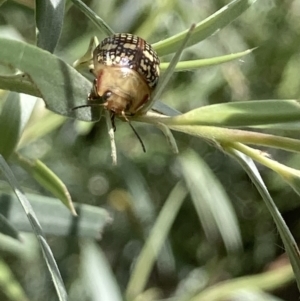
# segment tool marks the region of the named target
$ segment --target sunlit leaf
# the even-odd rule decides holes
[[[216,65],[232,61],[240,58],[252,52],[255,49],[250,49],[245,51],[226,55],[212,58],[202,59],[197,60],[183,61],[178,62],[175,68],[174,72],[178,72],[192,70],[207,67]],[[162,71],[166,70],[169,65],[169,63],[165,62],[160,63],[160,68]]]
[[[265,204],[273,218],[288,255],[294,272],[298,287],[300,290],[300,252],[294,238],[289,229],[267,189],[265,185],[257,168],[251,158],[248,157],[239,151],[229,147],[224,149],[224,150],[230,154],[240,163],[244,170],[245,170],[256,187],[265,203]]]
[[[203,21],[198,23],[188,44],[189,45],[193,45],[198,43],[219,30],[226,26],[239,16],[253,4],[257,0],[234,0]],[[164,40],[153,44],[154,48],[158,53],[161,56],[175,52],[179,47],[187,32],[187,30],[182,32]]]
[[[210,125],[231,127],[252,126],[274,124],[278,123],[299,121],[300,117],[300,104],[298,100],[258,100],[260,101],[233,102],[206,106],[195,109],[178,116],[166,120],[166,124],[187,125]]]

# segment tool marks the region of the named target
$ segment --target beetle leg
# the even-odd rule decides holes
[[[91,91],[88,95],[88,101],[92,101],[97,100],[100,98],[97,92],[97,79],[94,79],[93,86]]]
[[[115,118],[115,113],[111,111],[111,119],[112,125],[114,132],[116,131]]]

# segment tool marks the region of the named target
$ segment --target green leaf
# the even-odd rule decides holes
[[[35,0],[36,6],[36,24],[38,31],[37,42],[37,46],[46,50],[53,53],[58,42],[61,32],[63,24],[64,14],[65,0],[50,0],[46,1],[42,0]]]
[[[226,26],[239,16],[253,4],[257,0],[234,0],[203,21],[198,23],[193,33],[191,38],[188,43],[188,46],[196,44],[205,39],[219,30]],[[164,40],[159,42],[152,45],[159,55],[161,56],[176,52],[183,40],[186,35],[188,30],[182,32]]]
[[[251,128],[256,128],[270,130],[268,129],[275,130],[292,131],[299,131],[300,129],[300,122],[287,122],[285,123],[267,124],[265,125],[251,126]]]
[[[172,225],[185,198],[187,194],[187,191],[184,185],[180,182],[174,187],[163,206],[147,239],[136,261],[131,274],[126,293],[127,300],[133,300],[141,293],[142,293],[148,280],[153,267],[162,247],[166,240]]]
[[[4,261],[0,259],[0,282],[1,292],[2,292],[6,295],[8,299],[6,300],[15,301],[29,301],[29,300],[21,285],[18,280],[14,275],[10,268]]]
[[[25,7],[31,9],[29,10],[34,10],[35,6],[35,1],[31,0],[13,0],[13,2],[15,2],[20,5],[25,6]]]
[[[273,218],[288,255],[295,275],[299,291],[300,289],[300,252],[294,238],[291,233],[280,213],[277,207],[269,193],[265,185],[257,168],[252,159],[240,152],[230,147],[225,147],[224,150],[232,156],[239,162],[250,178],[256,187],[265,203],[265,204]]]
[[[18,74],[14,75],[10,75],[4,76],[5,75],[0,75],[0,89],[13,91],[21,93],[29,94],[30,95],[40,97],[39,92],[37,89],[25,74]]]
[[[244,289],[246,290],[238,290],[232,297],[235,299],[243,300],[262,301],[284,301],[284,300],[275,296],[270,293],[266,293],[260,290]]]
[[[174,72],[178,72],[196,69],[212,66],[232,61],[240,58],[250,53],[256,49],[249,49],[247,50],[242,52],[216,57],[205,59],[194,60],[186,61],[182,61],[178,62],[175,68]],[[161,62],[160,67],[161,71],[165,71],[169,65],[169,62]]]
[[[191,135],[202,138],[214,143],[225,143],[240,142],[240,143],[257,145],[266,146],[296,152],[300,152],[300,140],[279,136],[257,132],[236,129],[222,128],[224,127],[193,125],[176,125],[177,117],[172,118],[151,112],[147,112],[147,114],[142,116],[135,116],[131,119],[156,125],[160,123],[167,125],[171,130],[182,132]],[[178,118],[180,118],[179,114]]]
[[[300,119],[300,104],[298,100],[260,100],[256,101],[249,101],[225,103],[201,107],[190,111],[181,115],[166,120],[165,124],[188,125],[210,125],[231,127],[252,126],[299,121]]]
[[[198,137],[217,143],[238,142],[246,144],[265,146],[296,152],[300,152],[300,140],[284,137],[267,134],[256,132],[247,131],[235,129],[230,129],[218,127],[206,126],[177,126],[169,125],[170,129],[181,132]]]
[[[300,196],[300,171],[290,168],[286,167],[285,172],[283,172],[280,174],[287,184],[291,186],[296,193]]]
[[[27,256],[26,250],[29,250],[25,248],[28,246],[27,241],[26,239],[26,242],[24,238],[21,234],[21,238],[20,240],[16,240],[16,239],[4,234],[0,233],[0,248],[1,252],[5,252],[6,253],[11,254],[18,257],[23,258],[26,256]]]
[[[46,262],[47,266],[52,278],[54,285],[55,286],[57,295],[59,300],[63,301],[67,301],[69,299],[68,298],[65,286],[62,278],[58,269],[58,267],[51,250],[43,234],[41,236],[41,234],[37,236],[37,237],[41,246],[43,253],[44,258]],[[29,220],[30,218],[33,225],[37,219],[32,219],[32,216],[29,216]]]
[[[115,34],[114,33],[114,31],[109,27],[107,23],[94,12],[85,4],[82,1],[78,0],[70,0],[92,21],[97,28],[108,36]]]
[[[228,145],[230,145],[235,149],[250,157],[252,159],[269,168],[278,174],[287,184],[291,186],[296,193],[300,196],[300,171],[296,169],[287,166],[276,161],[272,159],[265,153],[260,150],[254,149],[240,143],[232,143]]]
[[[97,37],[95,36],[91,38],[87,51],[78,59],[72,64],[75,69],[78,70],[83,70],[83,73],[86,69],[89,70],[94,68],[93,57],[93,53],[96,47],[98,46],[99,42]]]
[[[66,121],[66,117],[55,114],[50,111],[44,111],[43,114],[42,118],[38,118],[28,124],[25,128],[17,147],[17,150],[42,137],[43,137],[49,133],[50,133],[59,127]],[[89,125],[93,125],[92,123],[88,123]]]
[[[151,197],[149,189],[148,183],[145,177],[140,171],[136,164],[129,160],[124,156],[122,156],[122,167],[119,171],[124,180],[126,184],[127,189],[130,194],[132,198],[132,202],[129,203],[130,209],[134,215],[137,220],[140,221],[142,230],[145,235],[148,235],[149,230],[153,225],[156,218],[156,210]],[[147,218],[144,217],[147,216]]]
[[[0,144],[0,153],[3,157],[7,158],[11,155],[15,148],[17,144],[25,126],[31,114],[33,108],[35,104],[35,99],[32,99],[32,97],[25,95],[19,95],[16,93],[9,93],[7,99],[3,105],[0,117],[0,131],[1,135]]]
[[[161,28],[162,24],[162,19],[169,15],[171,11],[175,11],[178,5],[178,1],[168,0],[163,1],[156,1],[154,6],[151,1],[143,1],[144,9],[147,12],[142,19],[137,28],[135,28],[135,35],[142,37],[146,40],[148,40],[150,36],[155,36],[155,33]]]
[[[221,184],[203,160],[195,153],[191,151],[187,151],[179,156],[180,168],[184,177],[195,207],[207,238],[208,239],[213,241],[217,238],[216,233],[220,233],[227,249],[229,251],[235,250],[241,248],[242,242],[238,221],[230,200]]]
[[[159,78],[158,84],[154,91],[153,92],[150,99],[142,108],[140,112],[143,113],[147,112],[149,110],[162,94],[165,88],[169,82],[172,75],[184,49],[190,39],[193,32],[195,28],[195,25],[192,25],[186,35],[169,64],[167,69],[163,75]]]
[[[64,205],[70,210],[73,215],[77,215],[69,192],[67,188],[61,179],[41,161],[37,159],[31,160],[33,159],[26,158],[18,154],[14,157],[20,165],[43,187],[50,192],[56,197],[61,200]]]
[[[44,237],[43,231],[30,203],[21,189],[10,168],[2,156],[0,154],[0,168],[2,172],[6,178],[20,202],[25,212],[30,223],[31,227],[37,238],[40,244],[41,248],[43,252],[44,259],[46,263],[55,287],[57,295],[60,301],[67,301],[67,293],[65,289],[64,284],[59,271],[56,263],[50,248],[47,243]]]
[[[177,144],[175,139],[172,133],[169,129],[168,127],[161,123],[156,124],[156,126],[162,131],[165,136],[168,143],[171,149],[174,154],[178,154],[179,152]]]
[[[3,234],[11,237],[18,240],[21,238],[19,238],[19,234],[18,232],[12,224],[1,214],[0,215],[0,232]]]
[[[105,257],[105,254],[101,250],[98,245],[94,242],[90,240],[83,240],[81,248],[82,257],[81,264],[82,274],[82,278],[84,282],[84,287],[86,287],[91,298],[90,300],[100,300],[119,301],[123,300],[117,281],[112,271],[109,263]]]
[[[154,111],[162,114],[168,116],[176,116],[181,114],[181,112],[175,109],[160,101],[156,101],[153,106],[152,109]]]
[[[50,235],[63,236],[73,236],[88,237],[96,239],[99,239],[104,228],[111,220],[109,214],[103,209],[98,207],[86,205],[75,204],[76,211],[78,212],[78,217],[74,217],[59,200],[54,198],[31,194],[26,194],[37,216],[40,221],[45,233]],[[0,196],[0,213],[4,215],[9,222],[19,231],[26,232],[32,232],[30,225],[17,199],[14,195],[1,193]]]
[[[91,112],[90,108],[85,108],[73,111],[72,108],[85,104],[91,88],[91,83],[73,68],[57,57],[48,52],[36,47],[22,42],[0,38],[0,43],[2,46],[0,49],[0,62],[4,64],[8,64],[26,73],[34,86],[39,97],[43,98],[46,104],[47,108],[59,114],[66,116],[88,121],[100,119],[98,109]]]
[[[279,268],[266,272],[260,274],[242,277],[218,283],[217,284],[207,288],[189,300],[192,301],[212,301],[235,300],[247,300],[243,298],[233,299],[231,298],[240,291],[247,291],[245,290],[254,291],[263,290],[270,291],[282,286],[290,282],[294,279],[294,276],[290,265],[284,265]],[[266,300],[265,298],[260,300]],[[258,300],[256,299],[250,299],[253,300]]]

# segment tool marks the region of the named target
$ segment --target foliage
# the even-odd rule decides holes
[[[13,2],[0,1],[0,89],[1,104],[0,127],[0,167],[3,174],[0,197],[1,244],[0,281],[2,289],[0,295],[3,300],[55,300],[105,300],[157,300],[170,297],[175,300],[295,300],[299,295],[296,282],[300,288],[300,259],[298,246],[300,173],[298,163],[300,147],[299,130],[299,82],[297,74],[300,29],[297,25],[297,1],[252,1],[248,0],[220,1],[87,1],[88,6],[78,0],[67,1],[20,0]],[[146,146],[146,153],[142,152],[139,142],[126,123],[117,122],[115,137],[110,124],[106,128],[104,117],[98,122],[101,110],[87,108],[72,110],[76,106],[84,105],[91,86],[91,76],[84,67],[90,64],[90,49],[84,54],[91,37],[96,35],[100,40],[114,31],[136,33],[149,41],[162,58],[161,68],[168,83],[162,81],[145,113],[130,117]],[[179,47],[185,48],[179,63],[175,64],[180,56]],[[195,27],[187,37],[187,32],[194,21]],[[80,73],[71,66],[77,60],[76,66]],[[26,211],[21,210],[18,199]],[[117,158],[117,166],[111,164]],[[17,197],[11,194],[11,187]]]

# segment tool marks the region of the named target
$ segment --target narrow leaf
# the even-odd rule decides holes
[[[64,16],[65,0],[46,0],[48,1],[40,0],[36,0],[36,24],[38,31],[37,42],[37,46],[46,50],[53,53],[58,42],[61,33],[63,22]]]
[[[149,100],[141,110],[142,111],[139,112],[144,113],[149,110],[162,94],[167,84],[169,83],[170,79],[174,72],[174,70],[177,64],[184,49],[191,37],[192,33],[195,29],[195,25],[193,24],[190,28],[175,54],[172,59],[168,66],[167,70],[165,72],[160,78],[158,84],[153,93],[150,100]]]
[[[2,156],[0,154],[0,169],[7,179],[14,192],[18,198],[24,210],[31,225],[32,229],[36,236],[40,244],[41,248],[43,252],[44,258],[47,265],[55,287],[57,295],[60,301],[67,301],[67,294],[59,271],[52,253],[44,237],[42,229],[30,204],[25,195],[21,189],[10,168]]]
[[[156,126],[162,131],[165,136],[167,141],[171,148],[174,154],[178,154],[179,152],[177,144],[175,139],[172,133],[169,129],[168,127],[163,124],[158,123]]]
[[[241,247],[241,236],[237,218],[231,203],[225,191],[220,183],[203,160],[192,151],[188,151],[181,154],[179,159],[180,167],[193,201],[195,207],[207,238],[213,242],[217,237],[219,232],[228,251],[236,250]]]
[[[114,32],[105,21],[101,18],[94,12],[85,4],[82,1],[78,0],[71,0],[74,4],[75,5],[90,19],[98,29],[108,36],[113,35],[114,33]]]
[[[84,286],[88,289],[92,301],[122,301],[123,299],[116,279],[104,254],[99,247],[93,241],[89,240],[85,240],[82,244],[81,250],[82,256],[81,264],[82,268],[82,278],[84,282]]]
[[[300,196],[300,170],[295,169],[287,166],[276,161],[268,157],[265,153],[260,150],[254,149],[240,143],[231,143],[230,145],[235,149],[250,157],[252,159],[269,168],[275,172],[280,176],[281,176],[284,181],[293,188],[296,193]]]
[[[38,239],[40,244],[42,248],[44,258],[48,260],[45,260],[56,290],[58,297],[59,300],[68,300],[68,298],[64,283],[60,273],[56,262],[54,258],[51,250],[44,236],[45,235],[38,235]],[[37,221],[30,215],[29,214],[29,219],[30,219],[32,224],[33,224]]]
[[[152,109],[154,111],[162,114],[168,116],[176,116],[181,114],[182,113],[175,109],[160,101],[156,101],[153,106]],[[145,113],[148,114],[148,113],[149,112]]]
[[[0,232],[5,235],[9,236],[15,239],[19,240],[19,234],[18,232],[12,224],[1,214],[0,215]]]
[[[111,218],[107,212],[104,209],[94,206],[75,204],[76,211],[78,212],[78,217],[74,217],[59,200],[54,198],[31,194],[26,194],[46,234],[61,236],[90,237],[98,240],[104,228],[107,224],[111,222]],[[27,232],[32,232],[32,229],[17,199],[14,195],[6,194],[0,194],[0,212],[18,231]]]
[[[39,97],[39,92],[37,89],[25,74],[18,74],[14,75],[7,75],[9,76],[0,75],[0,89],[13,91]]]
[[[83,56],[78,59],[72,64],[74,68],[78,70],[85,69],[92,69],[94,68],[93,59],[93,55],[94,49],[98,46],[99,42],[96,36],[95,36],[91,38],[88,48],[86,52]]]
[[[65,117],[60,115],[54,114],[50,111],[46,110],[43,113],[42,118],[38,117],[39,118],[34,119],[34,121],[29,123],[25,128],[17,147],[17,151],[18,150],[32,142],[52,132],[59,127],[66,121]]]
[[[300,140],[290,138],[255,132],[217,127],[207,126],[177,126],[169,125],[168,127],[173,130],[181,132],[198,137],[211,141],[219,143],[234,142],[238,142],[246,144],[265,146],[296,152],[300,152]],[[163,124],[166,118],[161,121]]]
[[[270,291],[282,286],[292,281],[294,277],[292,270],[290,265],[284,265],[274,270],[255,275],[247,276],[221,282],[213,286],[209,287],[198,294],[194,297],[189,300],[192,301],[211,301],[234,300],[232,297],[240,291],[249,290],[257,291],[258,290]],[[239,299],[237,300],[247,300],[245,299]]]
[[[13,66],[26,73],[31,80],[32,84],[36,86],[39,96],[43,98],[46,104],[47,108],[59,114],[71,117],[76,117],[79,119],[89,121],[99,119],[99,110],[92,111],[88,108],[77,110],[71,110],[77,106],[84,105],[91,88],[91,83],[73,68],[57,57],[48,52],[36,47],[22,42],[0,38],[0,62]]]
[[[188,46],[196,44],[205,39],[216,32],[229,24],[238,17],[253,4],[257,0],[234,0],[203,21],[197,24],[192,36],[188,43]],[[171,53],[176,52],[183,40],[186,35],[188,30],[182,32],[164,40],[154,44],[153,45],[154,48],[160,56],[166,55]]]
[[[16,93],[9,93],[7,99],[3,105],[0,117],[0,131],[1,135],[0,144],[0,153],[3,157],[7,158],[11,155],[17,144],[19,139],[30,116],[33,108],[35,104],[35,98],[31,97],[27,95],[19,95]]]
[[[77,215],[69,192],[67,188],[61,179],[41,161],[37,159],[32,159],[26,158],[18,154],[14,157],[20,165],[43,187],[50,192],[56,197],[61,200],[64,205],[70,210],[73,215]]]
[[[185,198],[187,194],[187,191],[184,185],[180,182],[173,188],[157,218],[148,238],[136,261],[127,287],[126,296],[128,300],[133,300],[141,293],[142,293],[148,280],[155,261],[159,254],[162,247],[166,240],[172,225]]]
[[[192,70],[207,67],[216,65],[229,62],[240,58],[252,52],[255,49],[250,49],[245,51],[217,57],[204,59],[186,61],[182,61],[178,62],[175,68],[174,72],[178,72]],[[161,71],[163,71],[167,69],[170,63],[164,63],[164,62],[160,64],[160,66]]]
[[[239,162],[250,178],[256,187],[265,203],[269,211],[273,218],[286,250],[290,260],[296,279],[299,291],[300,289],[300,252],[296,243],[290,231],[280,213],[277,207],[269,193],[265,185],[257,168],[254,163],[251,159],[240,152],[230,147],[227,147],[223,149],[232,156]]]
[[[4,293],[10,301],[29,301],[29,300],[21,285],[14,275],[9,266],[1,259],[0,260],[0,281],[1,293]]]
[[[300,104],[298,100],[260,100],[258,101],[254,101],[234,102],[212,105],[201,107],[190,111],[181,115],[166,120],[167,124],[186,125],[210,125],[232,127],[249,126],[289,122],[300,121]]]

